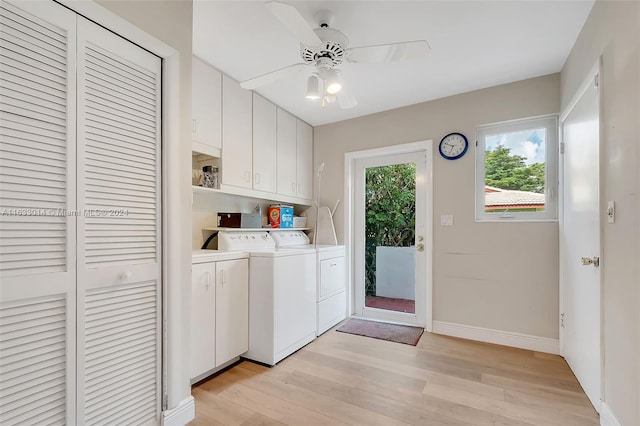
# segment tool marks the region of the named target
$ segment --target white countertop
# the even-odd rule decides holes
[[[240,259],[248,257],[248,253],[237,251],[204,250],[194,249],[192,252],[192,263],[201,263]]]

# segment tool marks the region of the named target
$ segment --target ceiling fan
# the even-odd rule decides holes
[[[320,11],[314,15],[320,27],[313,29],[296,8],[291,5],[276,1],[269,1],[264,5],[301,43],[300,54],[303,61],[256,77],[245,81],[240,84],[244,89],[254,89],[299,72],[312,68],[314,73],[308,78],[306,99],[322,99],[322,106],[337,102],[341,108],[351,108],[357,105],[357,101],[344,86],[338,66],[344,63],[376,63],[415,60],[424,58],[431,48],[426,40],[420,40],[361,47],[349,47],[348,38],[339,30],[331,27],[333,16],[327,11]]]

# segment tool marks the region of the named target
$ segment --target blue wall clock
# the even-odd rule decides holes
[[[467,152],[469,143],[465,135],[455,132],[447,135],[442,138],[439,145],[439,149],[440,155],[444,158],[448,160],[453,160],[461,158]]]

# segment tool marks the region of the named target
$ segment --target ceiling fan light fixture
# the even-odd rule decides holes
[[[307,86],[306,99],[315,100],[319,99],[320,97],[319,80],[317,76],[311,75],[307,81]]]
[[[337,100],[337,96],[335,95],[328,95],[324,97],[327,104],[334,104]]]
[[[326,71],[325,82],[326,88],[326,92],[331,95],[337,94],[342,88],[342,85],[338,76],[338,72],[334,69],[330,69]]]

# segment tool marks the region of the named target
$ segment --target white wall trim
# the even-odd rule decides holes
[[[559,340],[555,339],[506,331],[446,322],[433,320],[433,333],[490,343],[553,354],[559,354]]]
[[[602,402],[600,409],[600,425],[603,426],[622,426],[622,425],[615,416],[611,409],[606,402]]]
[[[162,426],[183,426],[185,425],[195,418],[195,401],[192,395],[183,400],[173,409],[167,410],[162,413]]]

